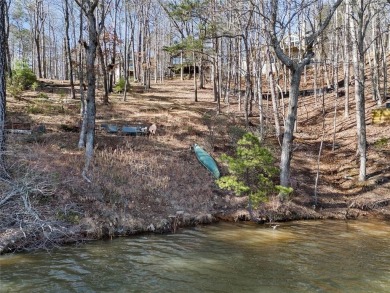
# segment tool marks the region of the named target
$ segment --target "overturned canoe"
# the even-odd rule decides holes
[[[199,161],[209,172],[213,174],[213,175],[217,180],[220,176],[220,172],[216,163],[209,153],[208,153],[202,148],[196,144],[194,144],[193,148],[196,156]]]

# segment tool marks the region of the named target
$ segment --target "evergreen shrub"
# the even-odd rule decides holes
[[[274,179],[278,172],[278,168],[274,166],[275,160],[274,156],[268,148],[261,145],[260,139],[251,133],[245,133],[241,139],[237,143],[236,151],[234,156],[229,156],[224,153],[221,157],[222,161],[227,164],[229,175],[224,176],[217,180],[217,183],[220,188],[234,191],[238,195],[249,195],[249,205],[258,206],[260,202],[266,201],[270,195],[275,193],[277,189],[273,182]]]
[[[19,61],[15,63],[14,68],[12,74],[12,78],[11,82],[13,86],[18,87],[24,90],[25,90],[37,83],[37,78],[35,74],[31,69],[26,62],[20,61]]]

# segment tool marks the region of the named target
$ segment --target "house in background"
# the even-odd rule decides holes
[[[304,39],[299,37],[297,34],[292,34],[288,36],[287,36],[282,40],[281,45],[284,52],[286,54],[292,58],[296,60],[300,59],[302,55],[304,46]]]

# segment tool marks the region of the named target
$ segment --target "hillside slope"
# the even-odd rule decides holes
[[[120,95],[111,95],[109,106],[98,103],[95,158],[91,185],[80,176],[84,158],[83,151],[77,148],[79,124],[79,101],[68,99],[68,83],[43,81],[43,86],[36,92],[26,92],[20,100],[8,98],[8,127],[41,130],[28,134],[12,133],[8,139],[8,160],[13,183],[1,181],[2,200],[10,196],[0,207],[0,252],[48,247],[62,243],[133,234],[148,231],[163,232],[174,231],[181,226],[210,222],[219,219],[229,220],[248,219],[246,199],[218,189],[209,173],[199,163],[189,147],[195,143],[205,147],[218,161],[221,153],[230,152],[244,125],[233,98],[230,105],[223,104],[221,115],[215,115],[216,106],[213,101],[211,87],[199,90],[199,103],[193,103],[192,81],[170,80],[163,84],[154,84],[148,93],[134,85],[126,103]],[[376,104],[367,97],[368,180],[364,183],[357,182],[355,118],[353,100],[350,101],[350,116],[345,119],[342,109],[343,98],[337,98],[336,135],[336,150],[332,151],[335,96],[329,93],[324,98],[326,116],[322,116],[322,104],[309,95],[300,99],[298,120],[294,143],[294,156],[292,162],[292,185],[295,189],[291,200],[281,205],[272,199],[257,210],[258,217],[266,221],[303,219],[338,218],[342,219],[366,216],[380,216],[390,219],[390,126],[371,124],[371,111]],[[124,125],[150,125],[157,124],[156,135],[148,137],[106,133],[101,124]],[[268,111],[266,144],[279,156],[280,148],[273,134],[271,115]],[[324,142],[319,165],[317,204],[314,195],[314,188],[317,171],[318,154],[322,138]],[[259,125],[255,107],[251,122],[253,131]],[[269,112],[272,106],[264,106]]]

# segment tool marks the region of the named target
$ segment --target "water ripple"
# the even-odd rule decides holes
[[[10,255],[0,257],[0,292],[211,292],[390,292],[390,226],[389,222],[379,222],[303,221],[281,224],[275,229],[265,226],[242,223],[234,224],[221,223],[216,225],[183,230],[176,234],[166,235],[149,235],[96,242],[80,247],[66,247],[50,254],[44,253]]]

